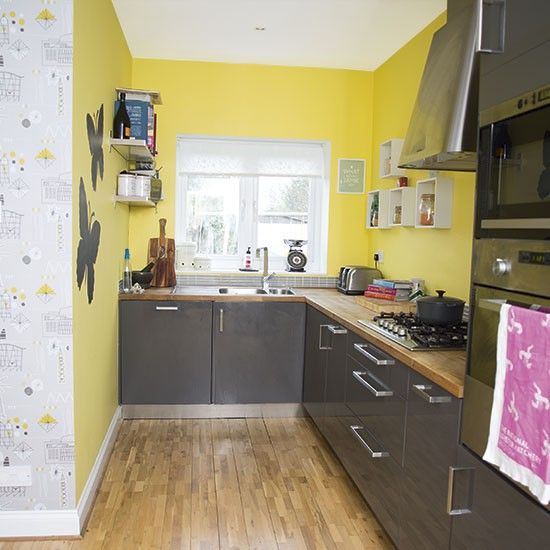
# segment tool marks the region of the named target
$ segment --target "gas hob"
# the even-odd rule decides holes
[[[424,323],[418,320],[414,313],[391,313],[384,312],[370,320],[358,320],[359,323],[383,335],[390,340],[397,343],[411,351],[461,350],[466,348],[467,336],[467,323],[463,322],[456,325],[441,326]]]

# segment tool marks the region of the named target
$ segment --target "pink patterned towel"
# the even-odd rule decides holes
[[[497,345],[497,368],[488,444],[483,458],[498,467],[503,473],[525,486],[546,506],[550,500],[550,313],[503,304],[501,308]]]

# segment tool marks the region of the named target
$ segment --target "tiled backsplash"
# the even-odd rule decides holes
[[[260,287],[262,283],[262,275],[257,275],[230,273],[225,274],[221,273],[206,274],[202,271],[200,274],[186,273],[177,274],[177,286],[217,286]],[[270,281],[270,287],[311,288],[332,288],[336,287],[337,281],[337,277],[327,276],[306,276],[277,274]]]

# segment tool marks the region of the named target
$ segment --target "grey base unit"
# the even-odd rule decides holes
[[[218,404],[249,403],[300,403],[302,398],[305,324],[305,304],[293,302],[216,302],[214,307],[213,352],[213,401]]]
[[[328,427],[333,419],[338,417],[344,405],[345,383],[346,337],[348,331],[314,308],[309,307],[307,311],[303,400],[304,407],[321,432],[330,440]]]
[[[451,526],[451,517],[447,511],[448,472],[454,461],[458,442],[461,401],[448,393],[417,373],[411,371],[407,404],[406,426],[399,547],[407,550],[448,548]]]
[[[212,302],[150,301],[122,301],[119,307],[120,403],[125,404],[207,404],[211,402],[211,358]]]
[[[452,520],[451,550],[532,550],[550,547],[550,513],[532,500],[464,447],[460,446],[450,491],[450,499],[451,513],[455,514]]]

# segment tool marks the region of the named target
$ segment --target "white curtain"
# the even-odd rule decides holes
[[[211,175],[258,176],[279,176],[325,178],[325,157],[322,143],[314,142],[303,142],[260,140],[249,140],[236,138],[226,139],[214,139],[198,137],[179,137],[177,142],[179,175]]]

